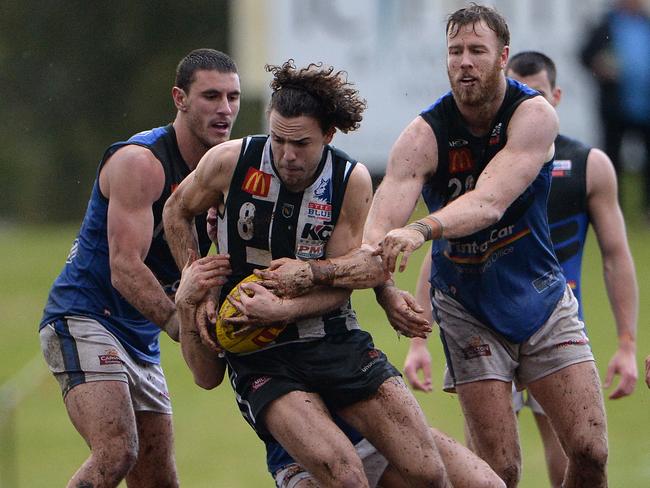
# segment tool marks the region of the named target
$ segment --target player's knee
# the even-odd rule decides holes
[[[476,479],[472,480],[472,488],[506,488],[507,486],[505,482],[495,473],[489,473],[491,474],[483,473],[480,480]]]
[[[495,471],[499,477],[504,481],[506,488],[512,488],[517,487],[521,477],[521,463],[516,462],[505,464],[495,469]]]
[[[438,462],[430,462],[423,465],[426,469],[415,471],[417,472],[403,473],[403,474],[409,481],[411,486],[426,487],[441,487],[443,488],[449,486],[449,479],[442,461]]]
[[[110,472],[119,479],[123,479],[132,468],[136,465],[138,457],[139,447],[137,435],[129,433],[124,433],[123,435],[117,436],[110,439],[101,445],[93,447],[93,454],[99,464],[107,467],[106,472]]]
[[[571,461],[580,472],[600,473],[605,471],[608,457],[608,449],[606,441],[596,441],[586,442],[570,450],[569,455]]]
[[[328,460],[322,460],[321,463],[322,470],[319,470],[321,475],[317,478],[325,477],[321,481],[327,486],[334,486],[344,488],[368,487],[368,483],[363,466],[359,458],[336,457]],[[312,474],[316,474],[315,470]]]

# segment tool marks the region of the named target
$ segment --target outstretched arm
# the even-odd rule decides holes
[[[456,238],[466,236],[483,229],[499,221],[507,209],[514,201],[537,177],[543,165],[552,155],[553,142],[557,133],[558,125],[557,116],[553,108],[541,96],[522,102],[515,112],[508,127],[508,142],[487,165],[479,177],[474,189],[463,194],[444,207],[421,220],[408,226],[389,232],[380,244],[379,252],[389,272],[394,272],[399,255],[403,254],[399,269],[403,272],[408,261],[409,256],[427,240],[445,238]]]
[[[609,362],[606,378],[603,385],[607,388],[611,385],[615,375],[620,375],[620,382],[610,395],[611,400],[631,394],[634,390],[638,376],[636,361],[636,339],[638,312],[638,290],[634,264],[628,244],[623,216],[618,203],[616,176],[612,163],[605,153],[595,148],[589,154],[587,162],[587,187],[588,209],[601,252],[605,284],[616,324],[618,343],[617,351]]]

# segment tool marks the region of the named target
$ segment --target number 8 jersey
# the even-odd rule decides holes
[[[218,215],[218,244],[220,253],[229,253],[233,272],[222,291],[221,300],[241,280],[251,274],[253,270],[267,267],[272,260],[285,257],[307,260],[325,258],[325,248],[339,217],[349,176],[356,163],[341,151],[331,146],[325,146],[321,160],[316,170],[313,183],[302,192],[291,192],[283,184],[274,166],[269,136],[251,136],[242,139],[242,149],[230,185],[223,214]],[[311,340],[331,333],[360,328],[348,301],[347,307],[322,316],[299,321],[295,327],[287,327],[273,345],[299,340]]]

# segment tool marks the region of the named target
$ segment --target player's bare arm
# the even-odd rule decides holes
[[[185,178],[168,200],[163,211],[163,218],[168,245],[178,266],[182,267],[188,259],[188,249],[193,249],[198,253],[198,242],[195,230],[194,221],[195,216],[206,212],[210,207],[222,205],[226,197],[229,185],[241,148],[241,139],[222,143],[209,150],[200,161],[196,169]]]
[[[410,227],[396,229],[388,233],[380,245],[382,258],[390,271],[394,272],[398,255],[403,253],[399,271],[405,269],[408,257],[428,239],[455,238],[466,236],[483,229],[497,222],[512,203],[536,178],[544,163],[553,156],[553,142],[558,130],[558,121],[556,113],[547,101],[540,97],[536,97],[523,102],[515,112],[508,127],[508,142],[500,152],[490,161],[477,180],[476,187],[427,217],[418,221],[419,225],[428,227],[427,231]]]
[[[112,285],[137,309],[148,319],[162,328],[174,339],[178,339],[178,324],[174,314],[175,308],[174,302],[167,296],[156,278],[144,262],[150,246],[153,233],[153,221],[152,204],[162,195],[165,179],[163,167],[148,149],[137,146],[127,146],[117,151],[106,163],[102,169],[99,178],[100,189],[108,200],[107,231]]]
[[[605,153],[597,149],[591,149],[587,162],[587,202],[589,214],[601,252],[605,284],[615,320],[618,340],[618,347],[608,366],[607,375],[603,385],[607,388],[611,385],[615,375],[620,375],[620,382],[610,395],[610,400],[630,395],[634,390],[638,376],[636,361],[636,340],[638,313],[638,289],[634,264],[627,241],[625,223],[618,201],[616,175],[612,163]]]
[[[200,332],[196,323],[197,307],[209,290],[223,285],[230,270],[228,259],[223,256],[213,255],[198,259],[194,251],[190,249],[188,261],[183,269],[180,283],[175,296],[176,303],[180,319],[180,334],[181,350],[185,361],[192,372],[196,384],[206,389],[211,389],[219,385],[223,380],[225,368],[225,362],[219,358],[216,352],[203,343]]]
[[[239,285],[241,290],[238,299],[231,296],[226,297],[229,301],[238,311],[241,315],[224,318],[224,322],[241,328],[234,335],[244,335],[254,328],[270,326],[284,325],[304,319],[319,316],[344,306],[349,298],[351,291],[341,288],[315,286],[308,293],[292,298],[280,298],[268,289],[256,282],[250,282]]]
[[[378,245],[390,230],[404,226],[415,208],[424,184],[437,170],[437,156],[438,148],[436,139],[432,130],[421,117],[416,117],[402,132],[391,149],[385,176],[375,193],[364,231],[363,242],[374,247]]]

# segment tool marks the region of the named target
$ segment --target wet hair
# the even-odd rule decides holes
[[[510,44],[510,35],[508,26],[504,17],[493,8],[486,6],[471,3],[468,7],[460,9],[449,15],[447,19],[446,34],[452,38],[457,35],[461,27],[468,25],[474,26],[482,20],[496,35],[502,47]]]
[[[180,88],[187,92],[195,80],[195,72],[201,70],[214,70],[223,73],[237,73],[237,66],[231,57],[220,51],[212,49],[203,48],[194,50],[187,54],[179,63],[177,67],[175,81],[175,86]]]
[[[546,69],[551,88],[555,89],[557,73],[555,63],[547,56],[541,52],[533,51],[523,51],[511,57],[508,63],[506,70],[510,70],[523,77],[533,76]]]
[[[273,75],[273,79],[270,84],[272,91],[268,111],[274,110],[284,117],[310,116],[316,119],[324,134],[334,127],[345,133],[358,129],[362,120],[362,114],[366,107],[366,100],[359,97],[359,93],[347,79],[347,73],[343,71],[335,71],[332,66],[324,67],[322,63],[311,63],[305,68],[296,68],[293,58],[279,66],[266,64],[265,69]]]

